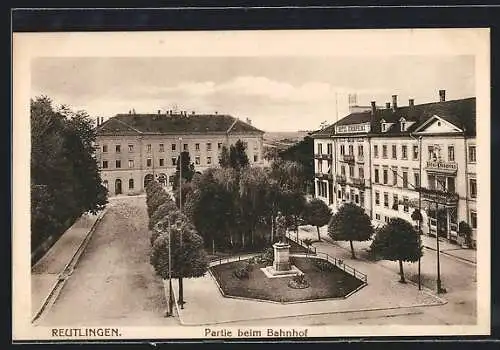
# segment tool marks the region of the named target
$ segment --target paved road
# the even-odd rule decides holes
[[[161,281],[155,274],[149,263],[149,254],[150,248],[145,201],[145,197],[121,197],[110,202],[108,211],[99,225],[73,273],[64,287],[57,301],[40,321],[41,325],[83,325],[87,326],[96,325],[138,326],[157,325],[177,325],[177,321],[171,318],[167,319],[162,316],[166,308]]]

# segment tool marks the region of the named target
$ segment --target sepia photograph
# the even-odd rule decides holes
[[[13,41],[13,185],[13,340],[169,339],[296,338],[355,336],[488,335],[490,322],[489,35],[488,29],[399,29],[395,30],[323,30],[103,33],[15,33]]]

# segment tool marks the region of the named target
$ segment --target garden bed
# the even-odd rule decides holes
[[[325,260],[321,260],[324,269],[320,270],[315,262],[320,259],[305,257],[293,257],[290,262],[304,273],[309,283],[309,287],[301,289],[290,288],[288,284],[293,277],[269,278],[260,270],[266,264],[253,264],[249,271],[248,278],[238,279],[233,272],[248,264],[248,260],[238,261],[211,267],[210,271],[217,281],[224,295],[229,296],[273,301],[278,302],[293,302],[333,298],[342,298],[354,291],[363,285],[363,282],[340,269]]]

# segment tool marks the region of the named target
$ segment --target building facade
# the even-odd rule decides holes
[[[473,228],[473,240],[476,240],[477,217],[476,202],[477,194],[475,133],[475,98],[446,101],[445,91],[440,90],[439,102],[415,105],[413,100],[409,100],[408,106],[401,107],[397,105],[397,95],[392,96],[393,101],[380,108],[372,102],[371,110],[354,112],[323,130],[312,135],[315,140],[315,159],[319,158],[318,153],[323,144],[333,143],[333,169],[332,186],[334,190],[333,200],[327,202],[335,211],[345,202],[354,203],[364,208],[376,226],[386,223],[392,217],[399,217],[413,223],[412,214],[418,208],[423,216],[422,229],[425,234],[441,236],[456,242],[459,222],[466,221]],[[318,185],[322,180],[320,164],[316,162],[316,197],[324,199],[323,192]]]
[[[202,172],[208,168],[218,166],[220,153],[223,146],[228,147],[240,140],[244,142],[248,158],[251,165],[263,165],[263,132],[249,124],[231,116],[218,114],[208,115],[169,112],[165,114],[119,114],[102,123],[97,126],[96,151],[96,156],[104,186],[108,189],[110,195],[131,194],[142,192],[147,181],[151,179],[157,180],[164,186],[172,185],[179,155],[183,151],[188,151],[196,172]]]

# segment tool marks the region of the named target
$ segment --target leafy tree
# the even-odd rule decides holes
[[[303,217],[306,206],[306,200],[302,192],[295,192],[288,190],[284,190],[280,195],[280,207],[286,219],[287,227],[294,231],[298,234],[298,229],[300,222]]]
[[[314,149],[314,140],[309,136],[305,136],[301,141],[278,153],[281,159],[287,161],[292,161],[296,162],[302,166],[303,170],[300,176],[303,176],[304,190],[307,193],[314,193],[314,188],[313,184],[314,180],[314,160],[312,156]]]
[[[316,198],[308,202],[306,208],[305,220],[309,224],[317,227],[318,241],[321,241],[319,227],[323,226],[328,224],[332,216],[332,210],[321,200]]]
[[[249,165],[249,161],[248,157],[246,153],[246,147],[242,140],[237,140],[235,144],[230,146],[229,158],[230,164],[233,169],[240,170],[240,169],[248,166]]]
[[[219,159],[219,165],[223,168],[227,168],[231,166],[230,159],[229,150],[226,145],[223,145],[221,151],[221,153]]]
[[[182,165],[182,177],[183,181],[189,182],[192,180],[195,173],[195,167],[191,160],[190,155],[188,151],[182,151],[179,157],[177,157],[176,167],[176,171],[174,175],[173,189],[175,190],[178,189],[179,183],[179,178],[181,170],[180,166]]]
[[[354,252],[353,241],[366,241],[370,239],[374,232],[374,230],[369,216],[365,213],[363,209],[356,205],[351,203],[345,203],[336,214],[332,216],[328,226],[328,233],[331,238],[336,241],[349,241],[350,243],[352,258],[355,259],[356,257]]]
[[[458,231],[459,235],[463,236],[465,241],[465,244],[469,247],[473,246],[472,245],[472,229],[468,223],[464,221],[462,221],[459,223],[459,227]]]
[[[178,209],[174,202],[171,200],[167,200],[162,204],[158,206],[158,207],[151,216],[149,220],[149,224],[148,226],[151,231],[157,223],[161,220],[166,217],[173,211],[178,211]]]
[[[164,228],[163,233],[155,241],[151,252],[150,261],[156,272],[160,276],[164,279],[168,279],[171,267],[172,278],[178,278],[179,282],[179,303],[184,304],[183,293],[183,278],[192,278],[201,277],[208,271],[208,259],[203,247],[203,240],[191,226],[184,223],[179,226],[173,224],[170,228],[170,235],[168,228]],[[169,246],[171,249],[171,266],[169,266]],[[169,245],[169,236],[171,241]]]
[[[151,219],[151,217],[154,213],[160,206],[168,201],[172,201],[172,200],[169,194],[160,186],[161,187],[155,189],[147,195],[146,202],[148,215]]]
[[[416,262],[423,254],[420,236],[409,222],[400,218],[391,218],[389,222],[378,230],[374,239],[371,245],[371,250],[376,256],[380,256],[388,260],[399,262],[400,274],[400,282],[405,283],[403,267],[403,261]]]

